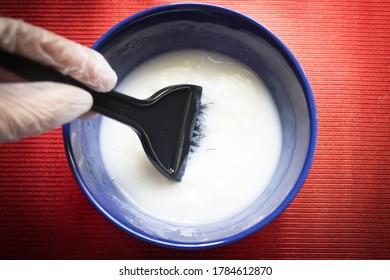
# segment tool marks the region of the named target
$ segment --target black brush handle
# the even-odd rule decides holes
[[[150,117],[149,100],[140,100],[124,94],[113,91],[101,93],[94,90],[69,76],[64,75],[52,67],[41,64],[25,57],[0,50],[0,67],[4,68],[23,78],[28,81],[50,81],[63,83],[75,86],[85,90],[91,94],[93,98],[92,110],[130,126],[136,131],[143,141],[144,147],[148,150],[149,154],[154,154],[149,138],[145,131],[153,129]]]
[[[12,72],[29,81],[55,81],[57,77],[61,75],[59,72],[47,66],[42,65],[37,62],[31,60],[27,58],[0,50],[0,66]]]
[[[78,81],[68,76],[63,75],[52,67],[46,66],[27,58],[0,50],[0,66],[12,72],[29,81],[50,81],[59,82],[75,86],[83,89],[89,92],[93,98],[93,103],[92,110],[129,125],[137,129],[142,121],[139,108],[147,105],[144,101],[113,91],[107,92],[103,94],[92,89]]]

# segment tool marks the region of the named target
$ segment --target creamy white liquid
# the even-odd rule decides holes
[[[108,118],[103,118],[101,126],[100,141],[102,157],[108,173],[116,186],[126,197],[149,214],[164,220],[181,224],[202,224],[215,222],[233,215],[251,204],[261,194],[273,175],[281,152],[281,125],[276,107],[265,84],[246,66],[228,57],[213,53],[197,50],[189,50],[166,54],[153,59],[143,64],[132,72],[121,82],[116,90],[142,99],[148,97],[160,89],[169,85],[187,83],[203,86],[202,103],[208,104],[204,114],[205,136],[200,142],[200,146],[190,156],[182,182],[178,183],[168,180],[155,169],[146,157],[138,137],[132,129]]]

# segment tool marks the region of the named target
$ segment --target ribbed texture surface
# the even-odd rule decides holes
[[[173,259],[279,259],[390,259],[390,19],[390,2],[386,0],[370,1],[336,1],[213,1],[212,3],[232,8],[247,14],[262,23],[275,33],[289,46],[301,63],[311,83],[316,98],[319,122],[318,146],[313,166],[308,178],[297,197],[284,213],[264,229],[243,240],[228,246],[204,251],[177,251],[156,247],[129,236],[104,219],[89,203],[77,186],[66,161],[60,129],[16,143],[0,146],[0,259],[123,259]],[[0,15],[19,17],[89,46],[109,28],[122,19],[145,8],[174,1],[58,1],[23,1],[1,0]]]

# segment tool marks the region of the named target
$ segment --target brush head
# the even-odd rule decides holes
[[[184,175],[189,153],[198,142],[199,132],[202,122],[200,118],[202,87],[194,85],[175,85],[163,89],[148,99],[154,101],[150,114],[154,115],[160,126],[156,127],[157,122],[148,123],[144,125],[141,139],[145,150],[151,161],[161,173],[171,180],[180,181]]]

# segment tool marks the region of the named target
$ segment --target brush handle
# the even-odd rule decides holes
[[[107,92],[103,94],[92,89],[78,81],[68,76],[63,75],[52,67],[46,66],[21,56],[13,54],[0,50],[0,66],[12,72],[29,81],[50,81],[59,82],[75,86],[83,89],[89,92],[93,98],[93,103],[92,110],[129,125],[137,129],[142,121],[139,109],[148,104],[144,100],[140,100],[114,91]]]

